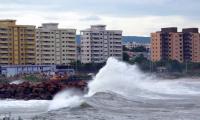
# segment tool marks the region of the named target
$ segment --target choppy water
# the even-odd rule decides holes
[[[131,66],[111,58],[107,61],[107,65],[101,69],[94,79],[89,85],[89,93],[86,95],[82,95],[78,92],[73,90],[67,90],[55,96],[54,100],[50,101],[34,101],[36,100],[28,101],[4,100],[0,100],[0,113],[11,112],[13,116],[21,116],[27,120],[28,120],[37,115],[39,119],[56,120],[116,120],[200,120],[200,80],[187,78],[183,79],[171,80],[161,80],[151,75],[145,74],[138,70],[137,66]]]

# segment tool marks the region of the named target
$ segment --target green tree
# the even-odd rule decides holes
[[[175,60],[169,60],[166,65],[168,70],[171,72],[182,72],[183,68],[183,64],[179,63],[179,61]]]
[[[129,50],[124,44],[123,47],[123,51],[129,51]]]
[[[129,55],[125,52],[123,52],[123,61],[124,61],[128,62],[130,58]]]
[[[145,71],[149,71],[150,69],[150,61],[141,54],[142,55],[137,56],[135,59],[131,60],[130,61],[131,64],[137,64],[141,70]]]
[[[130,50],[133,52],[147,52],[147,49],[143,46],[137,46],[139,47],[135,47]]]

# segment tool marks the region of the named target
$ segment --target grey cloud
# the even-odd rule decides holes
[[[60,12],[65,11],[81,12],[85,14],[96,14],[100,15],[103,14],[115,16],[119,17],[142,16],[162,16],[177,15],[187,17],[192,17],[196,19],[200,19],[197,17],[200,12],[200,0],[4,0],[0,6],[0,9],[6,12],[6,10],[12,11],[25,10],[45,11],[47,12],[56,11]]]

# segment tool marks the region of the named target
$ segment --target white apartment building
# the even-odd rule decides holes
[[[122,31],[120,30],[106,30],[106,26],[104,25],[92,25],[91,28],[84,30],[80,31],[81,37],[81,62],[84,63],[100,63],[104,62],[110,57],[114,57],[120,60],[122,60]]]
[[[49,65],[66,65],[72,62],[77,60],[76,47],[76,30],[74,29],[62,29],[58,28],[58,23],[45,23],[41,25],[43,26],[37,28],[36,31],[36,64],[42,65],[40,64]]]

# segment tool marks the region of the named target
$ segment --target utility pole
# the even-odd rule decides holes
[[[186,63],[185,70],[187,74],[188,71],[188,64],[186,59]]]
[[[151,74],[153,70],[153,64],[151,60],[150,61],[150,70]]]

